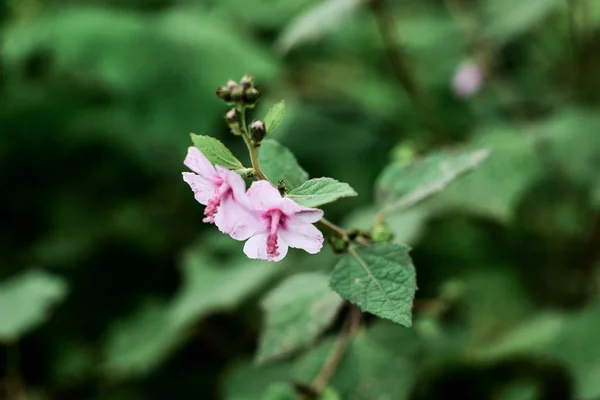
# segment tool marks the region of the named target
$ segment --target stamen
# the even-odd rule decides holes
[[[279,227],[281,216],[281,212],[278,210],[273,210],[270,214],[270,230],[267,241],[267,254],[271,257],[275,257],[279,256],[278,247],[278,235],[277,235]]]
[[[204,217],[203,222],[208,223],[214,223],[214,218],[216,214],[221,203],[221,201],[224,196],[229,190],[229,186],[224,182],[216,191],[214,195],[209,202],[206,207],[204,211],[205,219]]]

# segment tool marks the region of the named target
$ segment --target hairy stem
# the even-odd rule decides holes
[[[335,373],[340,364],[353,336],[360,324],[362,313],[358,307],[352,305],[350,310],[347,315],[337,341],[333,349],[320,371],[311,384],[317,393],[321,392],[326,388],[328,383]]]
[[[438,141],[443,142],[447,141],[447,136],[440,122],[409,68],[403,51],[396,38],[393,16],[392,12],[386,0],[371,0],[369,4],[376,21],[380,36],[384,46],[386,54],[395,77],[401,88],[407,93],[413,104],[424,120],[429,126],[432,131],[436,134]]]
[[[247,126],[246,117],[246,112],[245,107],[240,107],[239,111],[240,113],[240,122],[242,129],[242,136],[246,145],[248,149],[252,166],[255,174],[259,179],[264,180],[268,180],[260,168],[260,164],[259,164],[257,148],[254,146],[249,137],[249,130]]]
[[[334,233],[341,238],[347,238],[347,234],[346,230],[345,230],[337,225],[336,225],[324,218],[318,221],[319,223]]]

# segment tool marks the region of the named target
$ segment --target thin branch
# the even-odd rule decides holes
[[[356,305],[351,305],[351,309],[347,315],[343,326],[337,341],[333,349],[320,371],[311,384],[311,385],[316,391],[318,393],[322,392],[327,386],[330,380],[334,375],[342,360],[354,334],[360,325],[362,314],[361,310]]]
[[[392,10],[390,8],[387,0],[371,0],[369,4],[371,10],[375,18],[376,24],[385,49],[386,54],[395,77],[401,88],[407,93],[413,104],[424,120],[435,134],[440,142],[447,142],[447,135],[437,116],[409,68],[406,61],[406,57],[401,47],[396,38],[395,27]]]
[[[256,147],[252,143],[248,135],[249,130],[248,129],[246,119],[246,111],[244,107],[240,107],[239,111],[240,113],[240,122],[242,130],[242,136],[245,143],[248,149],[252,166],[255,174],[259,179],[264,180],[268,180],[262,171],[259,162],[258,157],[258,153]]]
[[[338,226],[324,218],[318,221],[319,223],[334,233],[341,238],[347,238],[347,231],[342,228]]]

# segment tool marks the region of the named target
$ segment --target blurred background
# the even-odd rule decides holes
[[[241,245],[201,222],[203,210],[180,177],[191,132],[219,137],[245,163],[244,144],[228,133],[223,117],[228,108],[214,95],[216,87],[247,73],[254,76],[264,96],[251,118],[261,118],[274,103],[284,98],[287,111],[275,137],[291,149],[312,177],[329,176],[350,183],[360,195],[325,207],[328,219],[348,227],[368,227],[377,209],[374,185],[381,169],[391,162],[408,162],[430,151],[447,147],[490,148],[493,154],[481,167],[417,207],[389,218],[397,239],[411,245],[419,286],[412,329],[367,317],[363,349],[331,382],[341,399],[599,399],[600,391],[600,307],[596,291],[600,249],[600,1],[589,0],[1,0],[0,5],[0,344],[0,398],[9,400],[278,399],[276,390],[266,390],[273,381],[310,381],[319,369],[331,343],[327,337],[313,350],[261,368],[251,363],[262,324],[260,298],[284,276],[300,271],[329,271],[337,258],[328,248],[313,257],[296,250],[278,264],[245,259]],[[328,334],[339,330],[339,320]]]

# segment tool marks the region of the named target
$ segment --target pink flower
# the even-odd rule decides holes
[[[254,216],[251,227],[245,230],[245,235],[238,235],[238,240],[248,239],[244,247],[244,253],[250,258],[272,261],[278,261],[284,258],[290,247],[303,249],[311,254],[319,253],[323,244],[323,235],[313,224],[323,217],[323,210],[308,208],[301,206],[289,198],[282,197],[278,190],[266,181],[255,181],[246,193],[254,211]]]
[[[469,97],[475,94],[481,87],[483,79],[483,74],[481,68],[476,64],[470,61],[468,61],[458,67],[453,78],[452,85],[455,94],[461,97]]]
[[[246,236],[250,224],[253,220],[253,213],[249,211],[248,202],[245,192],[245,184],[243,180],[238,174],[220,166],[214,166],[196,147],[189,147],[184,163],[193,172],[182,172],[183,180],[188,183],[194,193],[195,199],[201,204],[206,205],[203,222],[214,223],[222,232],[230,235],[235,239],[241,235]]]

